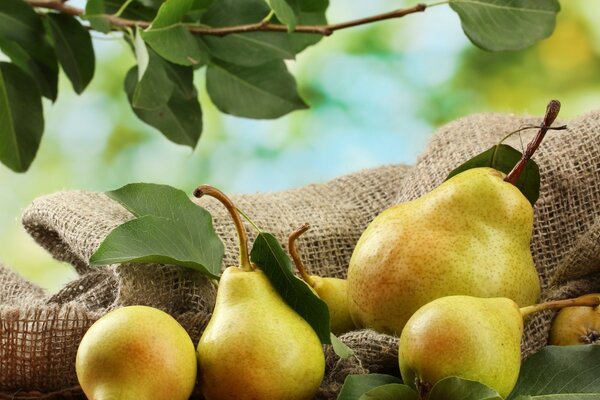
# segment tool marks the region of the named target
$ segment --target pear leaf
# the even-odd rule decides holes
[[[291,32],[294,30],[298,21],[298,16],[300,11],[300,7],[297,0],[269,0],[270,5],[276,16],[280,21],[288,26],[288,31]]]
[[[367,375],[348,375],[345,380],[337,400],[359,400],[362,395],[377,387],[390,384],[401,384],[402,380],[399,378],[394,376],[381,374],[369,374]]]
[[[164,185],[139,183],[126,185],[120,189],[106,193],[109,197],[118,202],[137,218],[120,225],[110,232],[90,259],[90,265],[103,265],[128,262],[133,263],[156,263],[178,265],[198,270],[214,279],[219,275],[225,247],[214,230],[211,215],[204,209],[193,203],[183,191]]]
[[[280,244],[274,236],[268,233],[260,232],[253,245],[250,255],[251,261],[257,265],[267,276],[277,291],[288,305],[308,322],[314,330],[323,344],[331,344],[330,338],[329,311],[327,305],[318,297],[313,292],[305,282],[295,276],[292,270],[292,263]]]
[[[530,46],[541,40],[550,36],[555,29],[557,13],[561,10],[558,0],[449,0],[450,7],[460,16],[464,32],[475,45],[485,50],[494,51],[504,51],[519,50]]]
[[[111,28],[111,24],[106,18],[106,9],[104,0],[88,0],[86,4],[85,13],[83,18],[89,21],[92,28],[98,31],[106,34],[110,32]]]
[[[502,397],[493,389],[479,382],[464,379],[457,377],[448,377],[437,382],[433,387],[429,395],[429,400],[502,400]]]
[[[358,400],[418,400],[418,396],[415,390],[404,384],[392,383],[393,384],[388,384],[377,387],[368,391],[361,396]]]
[[[598,372],[600,368],[600,346],[592,345],[582,345],[580,346],[548,346],[525,361],[522,366],[519,378],[515,387],[507,400],[557,400],[600,399],[600,381]]]
[[[469,169],[481,167],[491,167],[504,173],[508,174],[522,157],[522,153],[510,146],[505,144],[496,145],[484,152],[479,154],[462,164],[451,172],[446,179],[447,180],[460,173]],[[516,187],[520,190],[533,206],[539,197],[540,183],[540,174],[538,165],[533,160],[529,160],[516,183]]]
[[[332,346],[334,351],[340,358],[345,359],[350,357],[354,355],[354,351],[343,342],[336,336],[332,333],[330,333],[330,338]]]

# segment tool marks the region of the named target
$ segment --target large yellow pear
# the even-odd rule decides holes
[[[213,315],[202,336],[197,348],[201,388],[206,400],[223,400],[227,399],[246,400],[308,400],[313,398],[324,376],[325,361],[321,342],[312,327],[291,308],[287,305],[271,284],[265,274],[259,269],[247,271],[237,267],[229,267],[222,273]]]
[[[84,336],[78,348],[76,359],[76,371],[81,387],[89,400],[187,400],[191,395],[196,382],[197,364],[194,345],[184,328],[170,315],[160,310],[144,306],[130,306],[117,309],[108,313],[93,324]]]
[[[458,174],[420,198],[390,207],[375,218],[360,237],[351,258],[348,274],[348,299],[350,312],[357,327],[368,327],[388,334],[399,335],[411,315],[422,306],[437,298],[452,295],[467,295],[479,297],[508,297],[523,307],[536,303],[540,294],[540,284],[530,250],[533,222],[533,209],[526,197],[513,185],[503,180],[504,174],[491,168],[474,168]]]
[[[520,309],[514,301],[504,298],[492,298],[486,299],[467,296],[450,296],[437,299],[419,309],[409,320],[401,334],[399,346],[399,362],[402,378],[405,383],[417,388],[422,398],[427,398],[428,391],[439,381],[445,378],[454,376],[480,382],[496,390],[503,398],[507,397],[515,385],[519,374],[521,359],[520,345],[523,332],[523,319]]]

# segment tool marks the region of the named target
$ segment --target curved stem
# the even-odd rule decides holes
[[[595,307],[600,305],[600,297],[588,297],[584,298],[578,298],[552,301],[548,302],[525,307],[520,309],[522,317],[526,317],[534,313],[546,310],[555,309],[561,309],[567,307],[574,307],[578,306],[589,307]]]
[[[198,198],[205,196],[209,196],[214,198],[221,202],[226,208],[232,218],[238,235],[240,259],[240,267],[246,271],[253,271],[255,268],[250,261],[248,249],[248,235],[236,207],[230,198],[218,189],[209,185],[201,185],[196,188],[193,195]]]
[[[425,11],[428,6],[424,4],[418,4],[410,8],[398,9],[393,11],[372,16],[336,24],[314,25],[297,25],[293,32],[296,33],[303,33],[318,34],[324,36],[328,36],[338,30],[389,19],[401,18],[407,15]],[[288,33],[288,25],[279,24],[265,23],[265,21],[257,21],[259,22],[249,24],[221,27],[208,27],[196,24],[192,25],[185,25],[192,34],[205,35],[224,36],[229,34],[262,31]],[[26,3],[33,7],[49,9],[70,15],[80,17],[85,14],[84,10],[79,8],[67,5],[61,0],[25,0]],[[113,26],[118,28],[131,27],[137,26],[141,28],[149,28],[152,22],[140,20],[132,20],[112,15],[101,15]]]
[[[311,276],[307,273],[303,262],[297,251],[296,240],[310,228],[309,224],[304,224],[289,235],[288,240],[288,248],[293,260],[295,265],[301,276],[304,281],[312,287],[314,286],[314,281]]]
[[[545,116],[540,129],[535,137],[528,145],[520,160],[503,180],[514,185],[519,178],[527,163],[533,155],[541,143],[548,130],[557,117],[560,110],[561,105],[558,100],[551,100],[548,105],[546,111]]]

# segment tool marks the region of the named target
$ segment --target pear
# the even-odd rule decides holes
[[[297,238],[307,231],[311,227],[307,224],[305,224],[289,235],[288,248],[297,269],[301,277],[312,289],[314,293],[326,303],[329,309],[330,319],[330,327],[332,332],[337,335],[343,334],[356,328],[351,317],[348,306],[347,291],[347,280],[343,279],[327,277],[323,277],[308,274],[301,258],[298,253],[296,243]]]
[[[570,307],[562,310],[558,313],[553,322],[550,333],[549,344],[554,345],[569,345],[596,344],[600,344],[600,307]],[[579,298],[590,298],[600,296],[599,292],[582,296]]]
[[[442,379],[453,376],[480,382],[494,389],[504,398],[510,394],[518,378],[521,358],[520,347],[523,331],[523,318],[540,311],[575,306],[600,304],[600,298],[570,299],[543,303],[520,308],[513,300],[506,298],[482,298],[458,295],[439,298],[421,307],[408,321],[401,334],[399,342],[399,364],[402,377],[405,383],[416,388],[422,399],[426,399],[433,385]]]
[[[421,198],[390,207],[375,218],[361,236],[351,257],[348,275],[349,308],[354,322],[360,327],[369,327],[388,334],[397,335],[413,313],[423,305],[439,297],[460,294],[482,297],[507,297],[524,306],[536,303],[540,295],[540,284],[530,250],[533,221],[533,209],[526,197],[513,185],[505,181],[502,173],[491,168],[474,168],[458,174]]]
[[[227,267],[220,279],[214,311],[197,347],[201,389],[206,400],[223,400],[227,399],[248,400],[308,400],[313,398],[324,376],[325,360],[321,342],[312,327],[290,307],[284,301],[261,270],[251,263],[248,257],[246,232],[235,207],[225,195],[216,189],[208,186],[201,186],[195,192],[196,196],[208,195],[217,198],[228,208],[236,226],[240,242],[241,267]]]
[[[197,364],[194,345],[184,328],[170,315],[160,310],[144,306],[130,306],[113,310],[102,317],[89,328],[79,345],[76,358],[76,372],[81,388],[89,400],[187,400],[191,395],[196,382]]]

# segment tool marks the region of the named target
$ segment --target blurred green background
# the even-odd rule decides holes
[[[55,261],[26,234],[19,223],[22,211],[35,197],[61,190],[78,189],[101,191],[117,188],[130,182],[166,183],[190,192],[199,183],[210,183],[229,193],[279,190],[327,180],[342,174],[388,163],[413,163],[436,127],[455,118],[474,112],[490,111],[540,114],[551,97],[563,102],[562,119],[600,108],[600,6],[600,1],[563,0],[556,31],[551,38],[527,50],[515,53],[488,53],[473,47],[463,34],[457,16],[446,6],[432,8],[425,13],[338,32],[302,53],[290,66],[298,80],[300,91],[312,109],[294,113],[274,121],[255,121],[221,115],[211,104],[204,90],[203,71],[196,74],[205,120],[203,137],[195,151],[168,142],[160,133],[138,121],[130,110],[122,88],[123,75],[136,61],[120,39],[96,35],[97,73],[89,89],[80,98],[74,94],[68,82],[62,76],[59,98],[55,104],[45,103],[46,131],[37,159],[28,173],[19,176],[0,165],[0,260],[50,291],[54,291],[75,276],[71,266]],[[331,21],[342,21],[399,8],[399,0],[357,1],[332,0],[328,16]]]

